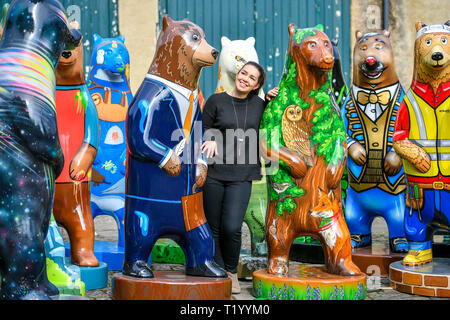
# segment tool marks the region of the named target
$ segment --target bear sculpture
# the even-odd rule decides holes
[[[399,105],[403,101],[404,93],[396,72],[390,41],[390,32],[385,30],[381,32],[363,34],[360,30],[356,32],[356,41],[353,58],[353,81],[350,94],[345,102],[343,111],[348,139],[347,140],[349,159],[347,160],[349,184],[345,208],[346,221],[350,231],[352,240],[352,247],[356,248],[369,246],[371,242],[371,226],[375,217],[380,216],[384,218],[388,227],[390,248],[391,252],[406,252],[408,247],[404,232],[405,180],[401,159],[396,153],[393,147],[393,139],[394,127]]]
[[[399,109],[395,126],[394,141],[394,148],[403,161],[404,170],[407,178],[407,184],[406,206],[404,216],[405,222],[404,227],[408,244],[408,253],[403,260],[404,265],[412,266],[421,265],[432,261],[432,240],[433,232],[438,229],[450,230],[450,154],[447,149],[450,145],[450,131],[447,126],[450,122],[450,49],[450,20],[441,25],[424,25],[419,20],[416,24],[416,31],[414,67],[413,81]]]
[[[284,74],[279,86],[279,95],[266,107],[261,124],[261,129],[267,132],[261,137],[260,142],[263,153],[270,161],[279,162],[279,170],[268,177],[269,191],[269,202],[266,225],[266,232],[268,248],[268,274],[287,275],[288,269],[290,247],[295,238],[301,235],[317,237],[322,244],[325,252],[325,261],[328,273],[348,276],[359,275],[361,271],[352,263],[350,235],[342,212],[340,183],[346,162],[346,138],[343,120],[338,108],[331,103],[330,95],[331,87],[331,72],[334,60],[331,41],[323,32],[323,27],[299,29],[292,23],[289,27],[289,43]]]
[[[96,107],[90,95],[85,81],[83,57],[83,47],[81,43],[76,49],[63,51],[62,56],[56,69],[56,104],[58,131],[59,137],[65,160],[62,174],[55,180],[55,196],[53,210],[53,214],[57,223],[65,228],[69,236],[70,244],[71,263],[82,267],[99,267],[99,262],[94,254],[94,225],[90,202],[90,170],[97,153],[98,143],[98,117]],[[78,23],[72,24],[74,28],[78,28]]]
[[[63,50],[72,50],[80,43],[81,35],[77,30],[69,28],[68,21],[63,7],[57,0],[16,0],[11,3],[7,16],[0,48],[0,107],[2,115],[0,122],[1,139],[0,198],[2,203],[0,217],[0,269],[1,279],[0,299],[47,299],[58,294],[57,288],[50,283],[47,278],[44,242],[49,227],[54,195],[54,182],[61,172],[64,164],[63,154],[58,137],[55,101],[55,70]]]
[[[153,274],[147,263],[150,254],[155,243],[160,237],[173,239],[180,245],[186,256],[186,275],[216,277],[227,277],[225,272],[213,262],[214,244],[211,231],[205,219],[203,208],[202,187],[206,179],[207,166],[201,152],[203,138],[202,129],[202,116],[198,99],[198,84],[202,67],[214,65],[219,53],[206,42],[203,30],[189,20],[173,21],[167,14],[163,20],[163,27],[158,39],[156,52],[145,80],[141,85],[130,106],[127,117],[127,135],[128,151],[125,211],[125,259],[122,274],[143,278],[152,278]]]

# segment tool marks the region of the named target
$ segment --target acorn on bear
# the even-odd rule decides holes
[[[167,14],[163,20],[163,27],[158,39],[156,52],[148,73],[131,104],[127,117],[127,134],[128,150],[125,213],[125,259],[122,274],[143,278],[152,278],[153,274],[147,263],[151,250],[159,237],[169,237],[178,242],[185,254],[187,275],[225,278],[228,274],[214,263],[214,243],[211,232],[204,215],[201,188],[205,182],[207,166],[200,149],[203,140],[201,111],[198,101],[198,83],[202,67],[214,65],[219,53],[207,43],[202,29],[188,20],[174,21]]]

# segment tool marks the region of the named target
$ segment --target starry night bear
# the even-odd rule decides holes
[[[58,294],[58,290],[47,280],[44,244],[52,209],[55,178],[61,173],[64,161],[58,137],[55,106],[55,68],[64,49],[71,50],[75,48],[81,39],[81,34],[75,30],[70,30],[63,6],[57,0],[17,0],[12,2],[7,17],[2,41],[0,45],[0,111],[2,115],[0,119],[0,203],[0,264],[1,284],[0,299],[45,299]]]

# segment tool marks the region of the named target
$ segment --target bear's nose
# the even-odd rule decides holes
[[[442,53],[440,52],[436,52],[432,54],[432,59],[436,61],[439,61],[443,59],[444,57]]]
[[[372,66],[376,64],[377,60],[375,57],[370,57],[366,58],[366,61],[369,66]]]
[[[211,52],[211,53],[215,60],[216,58],[217,60],[217,58],[219,54],[219,52],[215,49],[214,48]]]
[[[66,59],[70,58],[72,54],[71,51],[63,51],[62,53],[62,57],[64,57]]]

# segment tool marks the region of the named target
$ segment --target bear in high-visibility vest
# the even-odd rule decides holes
[[[450,46],[448,42],[450,38],[450,20],[442,25],[433,25],[427,26],[419,21],[416,25],[416,30],[414,75],[411,87],[406,93],[404,101],[400,106],[395,127],[394,140],[394,147],[397,153],[403,160],[404,171],[407,177],[408,189],[406,200],[405,219],[405,231],[409,246],[409,250],[402,263],[409,266],[421,265],[432,261],[432,240],[433,232],[437,229],[449,229],[450,213],[450,131],[448,127],[450,123]]]

